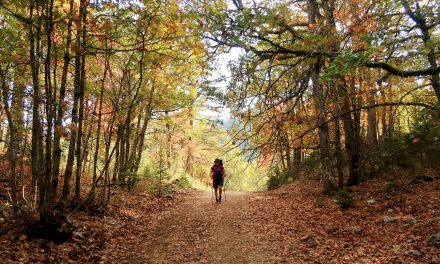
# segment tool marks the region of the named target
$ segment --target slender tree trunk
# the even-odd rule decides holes
[[[293,179],[294,175],[292,175],[293,173],[292,162],[291,151],[291,147],[290,147],[288,134],[286,132],[286,134],[283,138],[285,149],[286,157],[287,175]]]
[[[282,136],[278,136],[278,140],[277,141],[276,151],[279,155],[282,170],[282,174],[285,175],[287,174],[287,168],[284,151],[283,143],[281,137]],[[278,133],[281,134],[281,132]]]
[[[84,0],[80,0],[79,21],[77,27],[77,33],[75,59],[75,65],[74,88],[74,99],[72,109],[71,134],[69,143],[69,147],[67,156],[67,160],[64,178],[64,182],[61,196],[60,201],[64,204],[66,203],[71,189],[70,183],[73,171],[73,167],[75,154],[75,150],[78,131],[78,105],[81,95],[81,49],[82,45],[81,43],[82,21],[83,21],[82,16],[84,13]]]
[[[62,123],[64,113],[65,97],[67,81],[68,70],[71,58],[70,55],[70,51],[72,39],[72,29],[74,9],[73,6],[74,0],[69,0],[69,17],[67,27],[66,44],[64,54],[64,62],[61,79],[60,87],[60,91],[57,108],[57,114],[55,120],[55,130],[53,144],[53,163],[51,185],[51,195],[53,200],[56,196],[57,190],[58,189],[59,177],[60,163],[62,151],[60,145],[61,138],[64,134],[64,129]]]
[[[76,166],[75,189],[75,194],[74,199],[78,201],[80,197],[81,183],[82,161],[81,151],[82,152],[83,129],[84,109],[85,81],[86,83],[86,73],[85,69],[86,57],[85,53],[86,49],[86,38],[87,30],[86,26],[87,22],[87,5],[86,0],[83,0],[82,21],[82,31],[81,54],[81,67],[79,93],[79,104],[78,127],[76,147]]]
[[[17,201],[17,188],[16,165],[16,160],[17,156],[16,153],[17,147],[17,143],[16,138],[17,132],[11,112],[9,104],[9,90],[6,83],[7,74],[0,68],[1,85],[3,100],[4,110],[5,110],[8,122],[9,134],[8,151],[8,155],[10,170],[11,175],[10,176],[11,198],[13,207],[13,212],[15,216],[18,212]]]
[[[169,123],[169,121],[167,121],[166,126],[166,161],[167,165],[166,168],[168,171],[171,167],[171,136],[172,138],[171,126]],[[168,114],[166,111],[166,115],[168,116]]]
[[[118,181],[120,182],[119,166],[120,158],[120,146],[121,140],[120,140],[115,143],[115,161],[113,173],[112,181]],[[119,124],[117,127],[117,137],[120,138],[121,136],[121,129]],[[109,162],[110,157],[105,161],[108,162]]]
[[[43,158],[41,157],[42,143],[41,134],[42,126],[41,128],[40,106],[41,102],[40,93],[39,70],[40,64],[39,59],[40,49],[41,29],[42,17],[40,13],[40,9],[39,2],[34,0],[30,0],[29,5],[29,19],[31,23],[29,26],[30,56],[33,89],[32,124],[32,135],[31,152],[32,174],[32,192],[36,189],[37,185],[39,186],[40,196],[39,208],[40,218],[44,223],[46,217],[44,209],[44,193],[42,196],[41,189],[42,182],[41,177],[41,171]],[[34,32],[34,15],[37,15],[38,21]]]
[[[40,194],[45,196],[45,207],[47,207],[47,210],[52,210],[51,207],[53,203],[52,198],[50,194],[50,186],[52,171],[52,148],[53,126],[53,120],[54,108],[53,104],[54,100],[53,93],[53,89],[51,81],[51,52],[52,46],[53,16],[53,0],[47,1],[47,2],[45,27],[47,36],[47,43],[45,64],[45,79],[46,105],[46,116],[47,124],[45,141],[45,168],[43,180],[41,184],[42,189],[45,190]]]
[[[341,142],[340,123],[340,119],[338,118],[334,120],[335,132],[335,149],[336,163],[338,178],[338,188],[342,188],[344,184],[343,164],[343,160],[341,146]],[[335,107],[338,108],[338,106]]]
[[[118,179],[121,184],[124,183],[125,179],[125,154],[125,149],[126,145],[125,143],[126,137],[125,124],[118,124],[118,130],[120,134],[120,138],[119,149],[120,147],[119,154],[119,174]]]
[[[381,119],[382,129],[381,142],[385,139],[387,132],[388,128],[386,120],[386,116],[387,110],[386,112],[386,107],[383,107],[381,110]],[[386,101],[385,91],[383,90],[382,89],[381,94],[382,102],[385,103]]]
[[[147,129],[149,121],[150,121],[153,101],[155,89],[155,80],[153,80],[152,87],[150,91],[149,99],[148,100],[146,114],[144,117],[143,124],[140,137],[140,142],[138,146],[137,153],[137,155],[135,163],[135,171],[138,171],[142,155],[143,149],[144,149],[145,139]]]
[[[377,147],[378,142],[377,135],[377,125],[376,108],[369,108],[367,111],[367,122],[368,126],[367,135],[367,141],[368,145],[372,147],[373,149]],[[376,104],[375,95],[375,91],[370,91],[367,98],[369,106],[370,105],[374,105]]]
[[[96,184],[94,184],[97,178],[97,174],[98,160],[100,144],[100,135],[101,129],[102,115],[103,95],[105,87],[105,83],[107,75],[108,65],[108,55],[106,55],[106,57],[104,65],[104,69],[103,78],[101,82],[101,88],[99,97],[98,118],[95,147],[95,150],[93,160],[93,178],[92,185],[89,196],[90,197],[90,201],[94,201],[95,194]]]
[[[11,103],[14,107],[11,108],[11,113],[15,128],[16,128],[16,156],[23,156],[24,152],[21,151],[25,137],[24,114],[24,97],[26,85],[23,81],[23,77],[16,72],[14,78],[14,88],[12,92],[12,96]],[[19,67],[18,70],[21,74],[25,73],[26,71],[25,67]]]
[[[293,157],[294,155],[293,164],[293,175],[294,179],[298,179],[301,177],[299,177],[301,173],[301,165],[302,161],[301,160],[302,156],[301,149],[300,147],[296,147],[295,149],[294,147],[294,152]]]

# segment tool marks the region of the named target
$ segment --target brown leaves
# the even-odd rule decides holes
[[[317,203],[315,198],[320,192],[319,184],[311,181],[303,181],[266,194],[270,199],[250,199],[248,205],[253,213],[254,221],[248,223],[258,235],[259,240],[269,240],[276,248],[273,263],[285,262],[290,263],[314,262],[319,263],[353,263],[358,261],[388,263],[416,261],[420,263],[438,262],[439,258],[434,247],[427,244],[427,238],[431,234],[439,231],[440,227],[432,224],[439,218],[426,202],[431,200],[427,197],[439,197],[439,188],[428,184],[413,186],[410,193],[401,193],[390,196],[377,190],[384,189],[384,181],[373,181],[358,187],[355,191],[357,199],[357,207],[342,212],[331,198],[324,197],[320,207]],[[389,224],[383,222],[383,217],[387,214],[399,220]],[[367,200],[374,198],[377,202],[373,205],[368,205]],[[411,254],[415,252],[421,252],[421,254]]]

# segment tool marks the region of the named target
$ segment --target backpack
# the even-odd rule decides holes
[[[221,166],[215,166],[213,172],[215,173],[213,173],[216,178],[219,178],[223,176],[223,171]]]

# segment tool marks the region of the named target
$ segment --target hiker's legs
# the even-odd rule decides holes
[[[221,202],[222,192],[224,182],[224,178],[220,178],[222,179],[219,179],[218,188],[219,186],[219,202]]]
[[[214,186],[214,190],[216,201],[218,200],[218,186],[217,188],[215,187]]]
[[[219,186],[217,181],[215,180],[217,179],[213,179],[213,186],[212,186],[214,190],[216,202],[218,202],[218,188]]]

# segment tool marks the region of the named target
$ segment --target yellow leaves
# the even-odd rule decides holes
[[[196,55],[200,55],[204,54],[205,50],[204,49],[204,45],[200,42],[198,42],[194,44],[193,54]]]
[[[167,24],[166,27],[168,31],[168,32],[173,33],[175,33],[178,29],[179,26],[180,28],[180,23],[176,22],[171,22]]]
[[[63,0],[62,2],[61,0],[61,9],[63,12],[68,14],[70,10],[70,6],[69,1],[67,1]]]
[[[101,26],[101,29],[105,31],[109,30],[112,26],[112,22],[110,20],[106,20]]]

